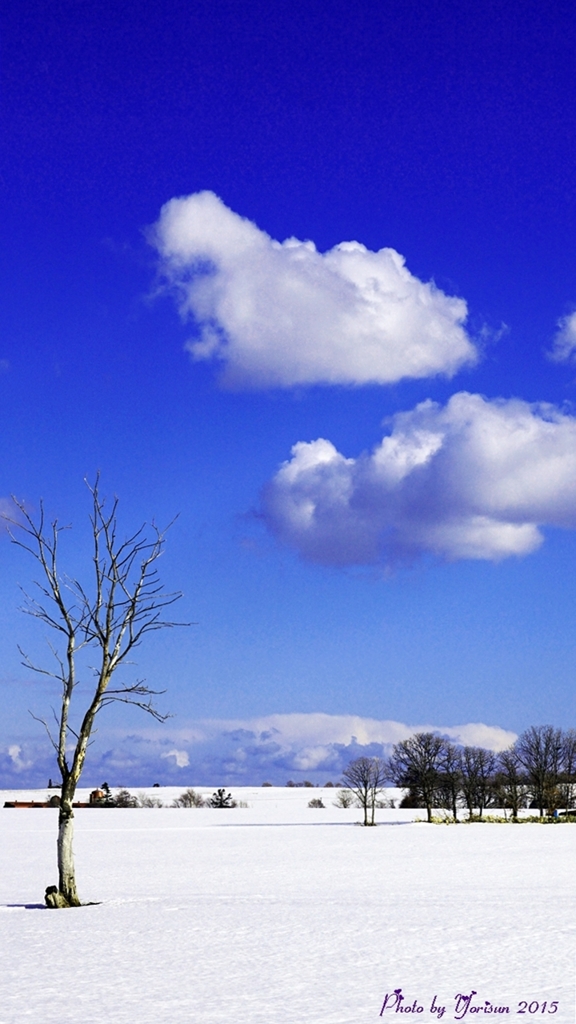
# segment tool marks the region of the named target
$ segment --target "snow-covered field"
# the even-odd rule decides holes
[[[550,1019],[561,1024],[575,1024],[575,825],[507,825],[435,826],[413,821],[424,812],[380,810],[377,829],[356,827],[360,812],[333,807],[334,791],[302,789],[234,789],[234,796],[250,805],[233,809],[89,809],[76,811],[76,861],[81,898],[99,905],[52,912],[41,906],[45,887],[56,882],[55,859],[56,810],[1,809],[1,925],[0,1024],[221,1024],[375,1024],[376,1020],[465,1021]],[[0,799],[45,799],[45,790],[32,794],[0,793]],[[147,790],[168,804],[182,790]],[[323,796],[326,809],[308,809],[311,796]],[[390,998],[381,1018],[383,1001],[399,988],[404,1002]],[[472,1001],[455,1004],[455,996],[473,993]],[[490,1007],[507,1007],[510,1013],[488,1014]]]

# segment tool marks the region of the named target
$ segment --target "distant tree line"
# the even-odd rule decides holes
[[[378,796],[387,782],[409,791],[400,806],[425,808],[430,822],[435,808],[448,809],[456,822],[460,808],[467,809],[469,819],[482,816],[486,808],[495,807],[510,810],[512,819],[517,819],[521,808],[536,807],[540,816],[551,815],[560,808],[569,809],[574,807],[576,795],[576,729],[564,730],[547,725],[528,728],[511,747],[499,753],[477,746],[458,746],[434,732],[418,733],[394,746],[391,758],[359,758],[349,764],[343,773],[343,779],[364,811],[364,825],[374,824],[374,812]]]

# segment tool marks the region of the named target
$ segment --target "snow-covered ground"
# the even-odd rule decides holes
[[[234,788],[234,796],[250,805],[233,809],[89,809],[76,811],[76,861],[81,898],[99,904],[58,912],[42,908],[44,888],[55,881],[56,810],[0,809],[2,953],[0,979],[0,1024],[278,1024],[367,1024],[378,1020],[465,1021],[550,1019],[561,1024],[575,1024],[575,825],[507,825],[435,826],[413,821],[424,812],[378,810],[378,829],[356,827],[360,812],[333,807],[336,790]],[[45,792],[0,793],[0,799],[45,799]],[[146,791],[168,803],[183,790],[178,788]],[[383,1001],[396,989],[402,989],[401,1016],[394,996],[380,1018]],[[477,993],[455,1013],[455,996]],[[325,809],[308,809],[309,799],[323,796]],[[509,1006],[508,1014],[487,1014],[489,1007]]]

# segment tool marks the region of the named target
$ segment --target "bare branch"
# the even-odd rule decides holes
[[[29,713],[33,719],[41,724],[45,729],[51,744],[57,753],[58,751],[58,746],[51,733],[48,725],[45,719],[36,716],[33,712],[29,710]]]
[[[48,676],[48,677],[62,681],[62,677],[61,675],[35,665],[25,653],[19,645],[17,645],[17,649],[22,656],[22,660],[21,664],[25,667],[39,674]]]
[[[117,702],[131,705],[137,707],[151,715],[154,719],[162,723],[173,717],[169,712],[164,714],[158,711],[154,706],[151,701],[145,703],[132,698],[112,697],[105,697],[100,704],[103,707],[110,703]]]

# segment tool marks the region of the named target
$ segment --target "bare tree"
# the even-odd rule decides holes
[[[376,757],[360,757],[349,763],[343,773],[343,778],[346,784],[353,793],[364,812],[364,826],[375,826],[375,812],[377,796],[382,790],[388,777],[387,763],[384,759]]]
[[[563,732],[562,741],[561,773],[559,790],[562,805],[568,810],[574,807],[576,775],[576,730],[570,729]]]
[[[391,777],[397,786],[407,788],[422,801],[427,810],[428,822],[432,817],[432,810],[439,784],[442,767],[442,759],[445,746],[445,739],[434,733],[418,733],[394,746],[390,762]]]
[[[458,801],[462,788],[462,773],[461,750],[448,740],[444,740],[440,754],[439,763],[440,774],[438,788],[444,799],[451,809],[455,824],[458,822]]]
[[[497,800],[503,807],[511,809],[513,821],[517,821],[520,807],[525,803],[527,789],[525,775],[514,745],[498,754],[495,779],[495,796]]]
[[[560,779],[562,764],[563,742],[562,730],[549,725],[544,726],[532,726],[523,733],[516,742],[515,749],[519,760],[525,771],[532,794],[542,818],[545,809],[551,810],[558,797],[557,789]]]
[[[25,611],[55,633],[55,642],[49,644],[56,664],[52,670],[38,666],[21,650],[25,666],[58,681],[60,688],[60,704],[53,711],[56,729],[40,718],[54,749],[62,780],[57,847],[59,882],[56,906],[79,906],[73,850],[73,801],[84,763],[96,716],[103,707],[115,702],[134,705],[161,721],[166,719],[154,706],[153,697],[165,691],[152,690],[143,680],[110,688],[113,677],[148,633],[178,624],[163,618],[163,610],[179,599],[181,593],[166,593],[158,577],[156,563],[163,550],[166,535],[152,523],[149,539],[143,526],[124,541],[117,534],[117,498],[106,510],[106,501],[100,497],[97,478],[93,487],[88,484],[92,497],[91,527],[93,541],[92,564],[92,586],[87,589],[79,580],[61,575],[58,562],[58,542],[64,528],[56,521],[46,524],[42,503],[37,522],[22,503],[13,498],[18,513],[9,518],[13,542],[31,554],[40,566],[40,579],[35,582],[36,596],[26,595]],[[78,655],[85,648],[96,652],[96,664],[92,669],[93,678],[84,706],[77,710],[75,698],[80,681]]]
[[[493,752],[481,747],[463,746],[461,757],[462,789],[468,810],[470,820],[472,820],[474,808],[477,807],[480,819],[491,797],[494,773],[497,761],[496,756]]]

